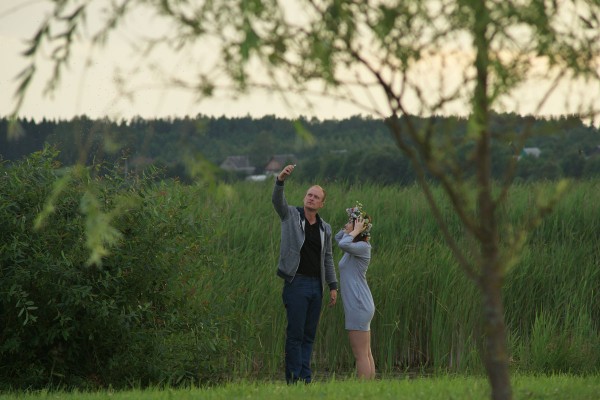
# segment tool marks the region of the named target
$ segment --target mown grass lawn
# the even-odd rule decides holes
[[[89,400],[142,400],[191,399],[214,400],[249,399],[282,400],[333,399],[347,400],[364,399],[449,400],[490,399],[490,390],[485,377],[443,376],[442,377],[407,379],[385,379],[368,382],[353,380],[332,380],[305,385],[289,386],[281,382],[254,382],[246,381],[205,388],[181,389],[156,389],[144,390],[84,392],[61,392],[13,393],[0,395],[1,400],[33,400],[46,399]],[[600,376],[583,377],[563,375],[554,376],[512,376],[514,399],[551,399],[588,400],[600,398]]]

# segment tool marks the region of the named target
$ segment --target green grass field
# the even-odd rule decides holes
[[[210,388],[133,390],[117,392],[112,391],[86,392],[48,392],[9,394],[0,395],[1,400],[31,400],[54,399],[77,400],[190,400],[194,399],[211,400],[259,399],[264,400],[292,400],[325,399],[347,400],[364,399],[383,400],[388,399],[405,400],[476,400],[489,398],[489,387],[485,378],[456,376],[435,377],[404,379],[385,379],[368,382],[353,380],[340,380],[332,379],[307,385],[288,386],[283,383],[270,383],[246,381],[238,383],[230,383]],[[597,399],[600,392],[600,376],[580,377],[563,375],[547,376],[520,376],[513,377],[513,392],[515,400],[524,399],[590,400]]]

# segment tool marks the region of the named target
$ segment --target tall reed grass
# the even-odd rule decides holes
[[[333,183],[326,185],[326,205],[319,214],[337,231],[346,221],[345,209],[360,200],[374,219],[372,260],[367,276],[377,308],[372,325],[372,346],[377,368],[382,374],[416,370],[482,371],[478,352],[481,345],[480,298],[475,286],[458,267],[444,241],[419,188]],[[600,194],[600,182],[577,182],[554,210],[529,237],[528,246],[515,266],[507,275],[504,289],[507,327],[514,369],[528,371],[592,373],[600,369],[600,350],[598,293],[600,289],[599,249],[600,209],[595,202]],[[211,197],[196,188],[199,202],[205,210],[206,229],[211,229],[207,251],[215,268],[209,273],[198,270],[199,300],[215,306],[228,305],[231,318],[222,331],[235,345],[235,354],[224,355],[224,360],[237,376],[283,376],[285,315],[281,299],[282,281],[276,275],[281,224],[271,205],[272,180],[261,183],[244,182],[233,185],[226,196]],[[342,303],[333,308],[324,307],[314,351],[315,371],[322,374],[353,372],[354,362],[344,327]],[[511,192],[505,220],[516,225],[532,214],[536,193],[552,191],[552,183],[516,185]],[[286,183],[285,194],[290,204],[300,205],[308,185],[290,179]],[[442,209],[455,235],[460,235],[461,229],[449,206]],[[334,258],[336,265],[342,254],[334,243]],[[443,200],[442,190],[435,190],[434,195]]]

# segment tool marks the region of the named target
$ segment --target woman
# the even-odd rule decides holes
[[[373,317],[375,309],[372,295],[366,280],[366,274],[371,258],[370,232],[372,225],[372,219],[362,209],[362,204],[358,203],[355,207],[346,209],[349,219],[345,227],[335,235],[335,239],[344,254],[339,262],[341,294],[345,316],[345,329],[348,330],[351,347],[356,360],[358,378],[371,379],[375,378],[375,366],[370,344],[371,339],[370,332],[370,323]]]

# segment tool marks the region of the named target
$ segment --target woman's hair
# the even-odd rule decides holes
[[[366,241],[368,241],[370,236],[370,232],[367,232],[363,231],[362,233],[356,236],[353,240],[353,242]],[[369,227],[372,223],[372,219],[369,214],[364,214],[363,216],[364,220],[368,221],[368,223],[366,226],[367,229],[370,230]],[[353,227],[357,218],[352,218]]]

